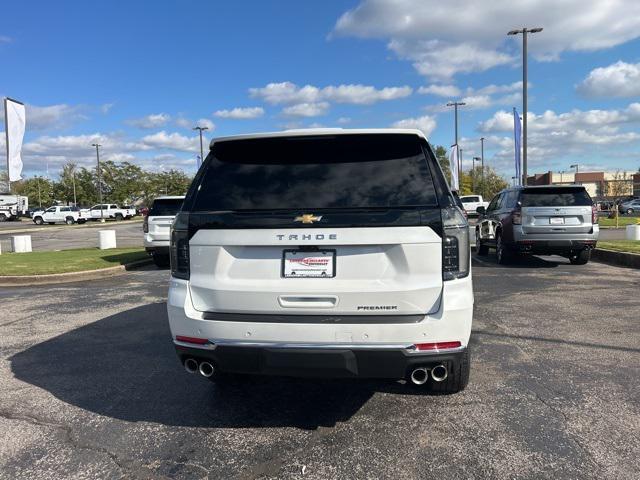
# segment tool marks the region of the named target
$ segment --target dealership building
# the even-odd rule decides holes
[[[630,172],[626,171],[608,172],[554,172],[550,171],[542,174],[536,174],[528,177],[528,185],[568,185],[579,184],[584,186],[592,198],[600,200],[611,200],[631,196],[636,196],[640,197],[640,172]]]

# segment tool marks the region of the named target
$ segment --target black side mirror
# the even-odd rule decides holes
[[[486,209],[485,206],[480,206],[476,208],[476,212],[481,215],[484,215],[486,213]]]

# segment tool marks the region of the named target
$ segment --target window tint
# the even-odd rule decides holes
[[[70,211],[70,208],[68,207],[61,207],[60,210],[62,212],[66,212]]]
[[[56,211],[56,207],[51,207],[47,209],[46,212],[50,212],[48,213],[54,212]]]
[[[500,196],[498,193],[492,200],[487,208],[487,211],[494,210],[497,208],[498,202]]]
[[[516,206],[518,199],[518,193],[520,193],[516,190],[512,190],[512,191],[507,192],[506,195],[503,205],[504,208],[514,209]]]
[[[480,202],[479,197],[475,196],[464,196],[460,198],[462,199],[461,200],[466,203],[476,202]]]
[[[540,207],[551,206],[555,207],[570,206],[592,206],[592,200],[584,188],[576,188],[558,187],[558,188],[532,189],[527,189],[523,190],[520,199],[522,207]]]
[[[148,216],[172,216],[176,215],[182,206],[183,202],[183,199],[157,199],[154,200],[151,208],[148,213]]]
[[[416,136],[403,134],[356,134],[348,135],[252,139],[221,142],[215,145],[207,160],[207,165],[193,207],[194,211],[300,209],[422,206],[436,206],[437,201],[433,183],[425,155]]]

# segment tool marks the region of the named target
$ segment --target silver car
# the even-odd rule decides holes
[[[508,263],[518,254],[556,254],[568,257],[572,264],[585,264],[589,261],[592,249],[596,247],[599,231],[596,207],[583,186],[551,186],[517,187],[504,190],[494,197],[487,208],[479,207],[478,212],[480,216],[476,229],[476,252],[480,255],[486,255],[489,248],[495,248],[498,262],[502,264]]]
[[[630,214],[630,215],[635,213],[636,212],[640,212],[640,199],[635,198],[637,199],[630,200],[626,202],[623,202],[619,207],[619,211],[622,213]]]

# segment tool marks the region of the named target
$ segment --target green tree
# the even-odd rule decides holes
[[[55,203],[54,182],[41,176],[36,176],[26,179],[24,179],[14,183],[12,188],[17,195],[28,196],[30,208],[45,208],[50,206]]]
[[[107,194],[104,198],[111,202],[117,203],[121,205],[126,204],[134,203],[143,196],[146,184],[144,171],[138,166],[127,162],[116,163],[108,160],[101,165],[102,176]]]
[[[188,188],[191,183],[192,178],[182,171],[175,169],[158,172],[151,172],[147,173],[144,191],[142,197],[144,205],[149,205],[154,198],[161,195],[185,195]]]
[[[473,170],[465,171],[461,172],[461,179],[460,183],[461,195],[478,194],[482,195],[487,202],[500,191],[508,187],[509,183],[491,167],[484,166],[484,177],[483,179],[481,167],[477,167]]]

